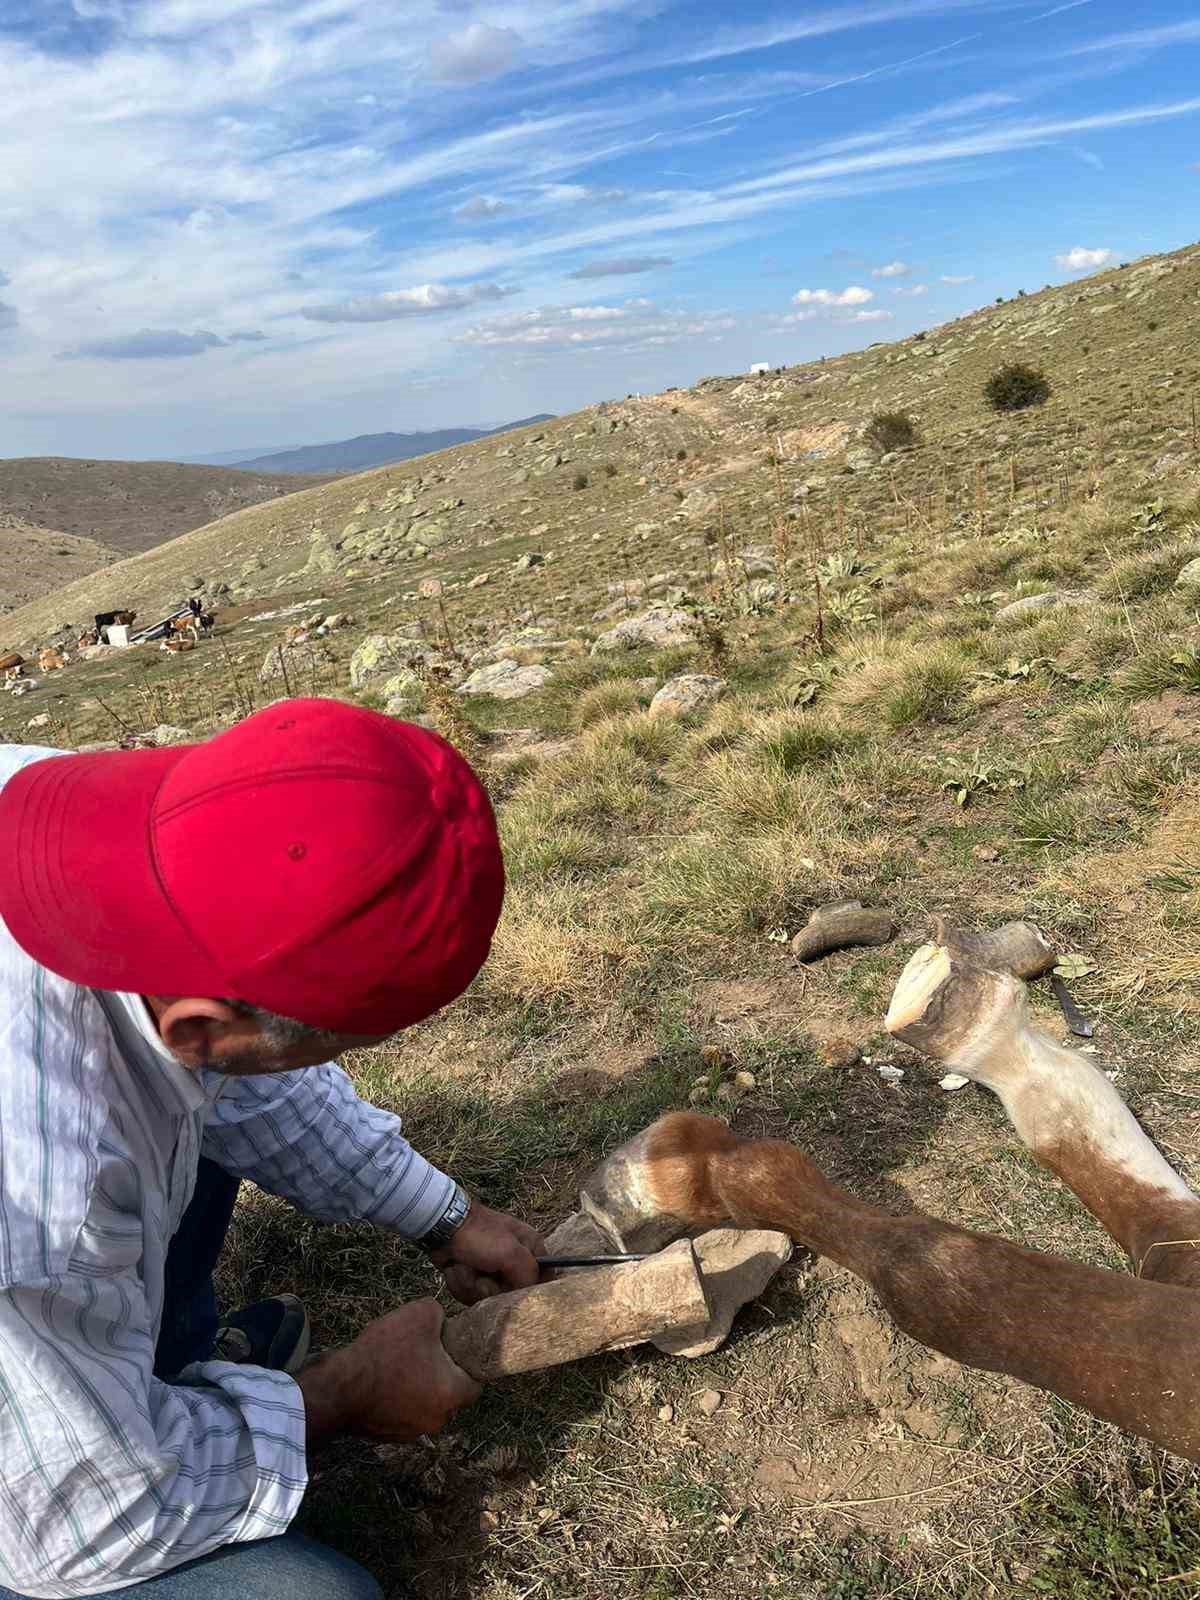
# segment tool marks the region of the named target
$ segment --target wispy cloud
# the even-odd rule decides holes
[[[921,283],[897,287],[892,290],[895,295],[916,298],[925,296],[929,291],[929,285]]]
[[[973,274],[963,274],[961,275],[943,275],[940,281],[944,284],[952,286],[963,286],[977,282],[977,275]]]
[[[673,260],[667,257],[642,256],[618,258],[602,261],[591,262],[571,272],[568,276],[573,279],[582,280],[639,274],[672,266]]]
[[[1059,267],[1072,272],[1084,272],[1093,271],[1115,263],[1118,259],[1117,252],[1109,248],[1092,248],[1077,246],[1069,251],[1056,255],[1054,259]]]
[[[617,348],[631,353],[691,340],[721,338],[737,327],[737,319],[724,312],[695,312],[660,308],[641,298],[621,306],[546,307],[498,315],[455,336],[460,343],[491,349],[514,348],[571,351]]]
[[[362,297],[338,304],[305,306],[300,314],[308,320],[327,323],[378,323],[433,315],[460,310],[484,302],[500,300],[516,292],[514,288],[492,283],[480,283],[459,288],[438,284],[427,284],[411,288]]]
[[[885,265],[872,270],[872,276],[879,278],[895,278],[909,275],[913,269],[910,265],[900,260],[895,260]]]
[[[1026,20],[1029,24],[1049,19],[1062,13],[1074,10],[1084,5],[1092,4],[1095,0],[1066,0],[1066,3],[1057,5]]]
[[[1200,42],[1200,18],[1183,22],[1107,35],[1075,46],[1071,53],[1077,55],[1113,51],[1152,51],[1176,45]]]
[[[0,331],[10,330],[19,324],[19,316],[15,307],[5,302],[0,302]]]
[[[776,49],[780,46],[848,31],[855,31],[898,21],[911,21],[975,9],[979,0],[885,0],[881,3],[846,6],[751,26],[720,28],[708,38],[678,52],[671,59],[682,64],[693,64],[744,54]]]

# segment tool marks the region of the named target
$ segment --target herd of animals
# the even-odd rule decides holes
[[[204,610],[201,602],[194,597],[176,612],[124,642],[148,642],[160,639],[160,649],[176,653],[193,649],[212,629],[216,618]],[[67,668],[73,658],[64,643],[42,647],[31,661],[17,651],[0,656],[0,671],[6,684],[11,686],[26,678],[33,668],[42,675]],[[79,631],[75,641],[77,651],[110,644],[110,630],[114,628],[131,629],[136,621],[137,613],[132,610],[115,610],[95,614],[92,627]]]

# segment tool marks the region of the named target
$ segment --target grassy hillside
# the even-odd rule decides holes
[[[414,1142],[491,1201],[549,1224],[569,1210],[576,1182],[604,1150],[666,1108],[691,1102],[749,1133],[788,1136],[856,1194],[1119,1270],[1118,1251],[1021,1147],[985,1090],[950,1092],[880,1025],[895,976],[938,912],[973,927],[1031,915],[1073,961],[1075,998],[1097,1025],[1095,1052],[1173,1162],[1200,1179],[1200,628],[1198,590],[1178,577],[1200,553],[1200,465],[1191,412],[1200,383],[1200,250],[1008,303],[910,341],[754,379],[713,378],[687,391],[618,402],[509,437],[251,508],[0,619],[0,643],[34,644],[59,621],[111,603],[169,601],[189,575],[233,587],[216,642],[178,659],[145,648],[74,667],[17,702],[0,695],[0,736],[82,744],[169,722],[203,735],[284,690],[257,673],[296,616],[349,612],[354,622],[290,653],[288,687],[383,703],[386,673],[350,690],[349,658],[368,634],[402,635],[447,663],[451,682],[498,656],[549,668],[546,686],[518,702],[456,696],[430,671],[412,704],[476,758],[498,802],[512,885],[491,963],[468,997],[439,1018],[352,1064],[367,1093],[402,1111]],[[1200,1480],[1194,1470],[1007,1379],[967,1371],[902,1338],[855,1279],[801,1255],[741,1321],[728,1348],[693,1365],[639,1350],[493,1390],[440,1440],[371,1452],[349,1444],[321,1457],[305,1522],[374,1566],[391,1591],[449,1600],[633,1600],[1034,1596],[1095,1600],[1197,1592]],[[322,1229],[261,1198],[245,1204],[227,1293],[303,1292],[327,1341],[433,1282],[426,1266],[367,1231]],[[890,908],[900,929],[892,944],[797,968],[786,943],[815,907],[847,897]],[[654,600],[681,602],[690,618],[670,648],[591,652],[596,637]],[[1055,393],[1038,409],[997,418],[980,398],[986,376],[1010,358],[1044,366]],[[724,697],[683,719],[649,714],[650,696],[679,671],[719,676]],[[883,410],[911,413],[919,442],[891,458],[863,451],[858,432]],[[1040,990],[1034,1008],[1059,1038],[1063,1020]],[[1047,593],[1061,601],[1002,616],[1011,603]]]
[[[241,472],[228,468],[161,462],[96,461],[71,458],[0,458],[0,515],[99,541],[125,554],[145,550],[245,506],[275,499],[315,480],[289,477],[273,469],[269,474]]]
[[[81,576],[94,573],[120,558],[120,553],[98,541],[31,525],[18,518],[0,516],[0,615],[37,597],[52,594]]]

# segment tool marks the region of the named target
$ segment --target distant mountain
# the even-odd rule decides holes
[[[538,414],[491,429],[461,428],[409,433],[382,433],[305,447],[232,463],[241,470],[268,473],[353,473],[406,460],[530,425],[554,420],[552,414]]]
[[[167,459],[184,464],[222,466],[237,466],[248,459],[246,448],[221,452],[213,452],[197,455],[180,455],[161,459]],[[275,446],[268,450],[254,451],[255,459],[289,451],[296,447]]]

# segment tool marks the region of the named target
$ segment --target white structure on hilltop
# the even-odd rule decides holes
[[[751,365],[749,372],[751,376],[767,374],[772,370],[770,362],[758,362]]]

